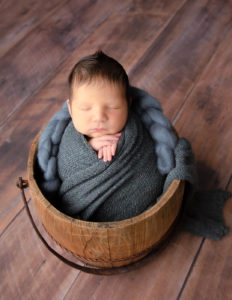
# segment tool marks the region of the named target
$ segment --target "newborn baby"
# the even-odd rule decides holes
[[[118,141],[121,135],[121,131],[125,126],[127,119],[130,99],[127,99],[124,87],[123,89],[123,83],[118,83],[99,77],[94,78],[93,81],[82,84],[73,74],[73,80],[71,80],[71,94],[70,98],[67,102],[70,114],[72,118],[73,124],[76,130],[86,136],[89,144],[94,150],[98,152],[98,157],[99,159],[103,158],[104,162],[111,161],[113,155],[115,155]]]
[[[74,217],[94,221],[117,221],[135,216],[141,213],[152,204],[156,202],[157,197],[162,193],[164,178],[158,171],[154,143],[137,115],[130,108],[131,99],[129,93],[129,82],[127,74],[123,68],[117,61],[100,51],[94,54],[84,58],[75,65],[69,77],[70,91],[70,96],[67,103],[72,120],[67,127],[62,138],[58,154],[58,173],[62,182],[60,190],[61,208],[64,212]]]

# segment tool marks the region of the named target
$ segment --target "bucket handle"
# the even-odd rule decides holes
[[[151,258],[151,253],[145,257],[141,260],[130,264],[125,266],[108,268],[102,268],[88,267],[77,264],[70,260],[64,257],[53,249],[46,241],[38,229],[31,214],[26,198],[25,194],[24,189],[28,188],[29,186],[28,180],[26,180],[21,177],[19,177],[17,183],[16,182],[17,187],[21,190],[21,194],[27,214],[36,233],[39,238],[48,250],[59,259],[64,263],[71,267],[87,273],[98,275],[111,275],[128,272],[129,271],[147,263]],[[155,252],[159,250],[164,247],[159,247]],[[163,244],[163,246],[167,246],[165,245]]]

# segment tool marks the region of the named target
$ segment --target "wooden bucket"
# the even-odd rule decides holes
[[[167,233],[179,214],[183,198],[185,182],[180,180],[174,180],[160,200],[152,207],[148,210],[135,217],[115,222],[91,222],[79,220],[66,215],[55,208],[43,195],[37,184],[34,174],[34,165],[36,157],[38,141],[40,134],[38,134],[32,144],[29,155],[28,164],[28,179],[31,197],[39,217],[46,230],[53,239],[63,248],[71,252],[82,261],[90,265],[97,267],[117,267],[126,265],[139,260],[145,256],[156,246],[157,246]]]

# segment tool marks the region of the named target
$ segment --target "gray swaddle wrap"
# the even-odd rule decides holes
[[[121,220],[135,216],[143,212],[150,205],[155,203],[158,196],[162,193],[165,176],[160,174],[157,168],[157,160],[153,141],[137,115],[130,111],[126,125],[123,131],[118,144],[116,155],[111,161],[106,163],[102,160],[98,159],[97,154],[91,147],[84,136],[76,131],[71,121],[65,131],[61,140],[58,155],[58,173],[62,183],[60,189],[61,202],[63,211],[72,216],[77,216],[84,220],[97,221],[116,221]]]

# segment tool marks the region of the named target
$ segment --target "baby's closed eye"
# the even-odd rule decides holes
[[[87,106],[85,107],[78,107],[79,110],[84,111],[90,111],[91,109],[92,108]]]
[[[109,106],[108,109],[110,109],[114,110],[115,108],[115,110],[120,109],[122,108],[119,106]]]

